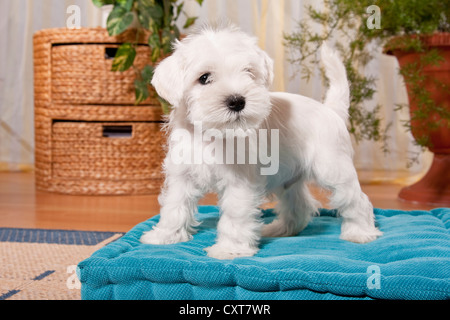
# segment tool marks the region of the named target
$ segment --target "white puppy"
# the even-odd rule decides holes
[[[159,199],[161,207],[160,221],[153,229],[142,236],[141,242],[148,244],[170,244],[190,240],[198,223],[195,218],[197,202],[206,192],[217,191],[221,213],[216,244],[206,249],[209,256],[224,259],[255,255],[261,236],[275,237],[296,235],[306,227],[312,216],[318,212],[318,203],[309,192],[307,184],[311,180],[331,192],[330,204],[342,215],[341,239],[359,243],[370,242],[382,234],[374,225],[373,208],[368,198],[361,190],[352,160],[352,146],[346,124],[349,101],[349,87],[344,66],[336,55],[324,46],[321,52],[330,86],[324,104],[303,96],[285,93],[268,93],[273,77],[273,63],[269,56],[257,46],[255,39],[231,27],[217,30],[205,29],[176,43],[174,53],[157,66],[152,83],[159,95],[173,106],[168,123],[168,151],[164,164],[166,179]],[[212,142],[211,138],[196,139],[196,131],[204,134],[212,129],[216,140],[223,139],[224,152],[229,152],[228,141],[237,139],[233,132],[245,132],[247,139],[260,131],[277,135],[279,140],[272,139],[267,147],[260,141],[258,146],[279,153],[276,174],[262,174],[261,168],[268,164],[261,161],[244,163],[196,161],[197,152]],[[269,195],[275,195],[278,201],[276,208],[277,218],[272,223],[263,226],[259,207]],[[184,162],[175,161],[181,152],[190,152]],[[179,132],[192,134],[189,141],[179,139]],[[257,151],[254,144],[248,148],[247,156]],[[219,155],[220,147],[214,151]]]

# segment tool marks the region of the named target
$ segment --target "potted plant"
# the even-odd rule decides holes
[[[377,47],[384,48],[384,52],[395,55],[399,61],[400,72],[406,83],[409,100],[410,120],[405,123],[405,127],[412,132],[416,143],[423,148],[427,148],[435,154],[431,168],[421,181],[402,190],[398,196],[403,200],[446,205],[450,205],[450,136],[450,58],[449,54],[450,42],[450,7],[445,1],[435,0],[424,1],[416,0],[382,0],[376,1],[324,0],[324,9],[320,11],[311,6],[307,7],[309,18],[301,22],[299,30],[285,37],[287,47],[300,54],[293,62],[307,64],[302,73],[309,77],[317,60],[315,55],[322,42],[337,39],[341,40],[336,45],[344,59],[351,87],[350,130],[357,140],[366,139],[386,141],[385,128],[381,127],[381,120],[376,107],[374,111],[367,111],[362,108],[363,103],[373,97],[375,78],[365,76],[361,70],[373,59],[373,49]],[[323,25],[325,32],[314,32],[314,23]],[[405,106],[395,106],[399,109]]]
[[[148,58],[154,63],[163,57],[171,53],[173,40],[180,38],[181,34],[179,29],[176,24],[181,15],[187,16],[184,28],[188,28],[195,23],[197,17],[189,17],[184,11],[184,1],[170,0],[92,0],[97,7],[108,5],[114,6],[107,19],[107,30],[110,36],[115,36],[120,34],[131,28],[136,28],[136,41],[132,43],[124,43],[118,49],[115,55],[112,66],[112,70],[122,72],[131,68],[135,70],[136,76],[135,83],[136,105],[145,100],[153,93],[161,104],[164,113],[169,113],[169,106],[166,101],[157,96],[149,87],[153,74],[154,68],[151,64],[147,64],[142,70],[138,69],[134,65],[137,44],[139,37],[143,34],[148,37],[148,44],[151,50],[151,57]],[[204,0],[195,0],[201,6]]]

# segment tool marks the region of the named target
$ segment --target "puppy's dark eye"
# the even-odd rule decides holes
[[[210,82],[209,79],[211,74],[210,73],[206,73],[202,75],[199,79],[200,84],[205,85],[209,83]]]

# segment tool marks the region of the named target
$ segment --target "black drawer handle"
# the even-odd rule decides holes
[[[132,136],[132,126],[103,126],[103,137],[112,138],[131,138]]]
[[[112,47],[106,47],[105,50],[105,59],[114,59],[115,56],[118,50],[118,48]]]

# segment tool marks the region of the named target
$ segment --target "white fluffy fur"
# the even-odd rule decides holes
[[[352,160],[352,147],[346,124],[349,101],[349,89],[344,66],[335,53],[325,46],[320,51],[330,85],[324,104],[303,96],[285,93],[269,93],[268,89],[273,79],[273,61],[256,45],[256,40],[234,28],[229,27],[217,30],[205,29],[176,43],[174,54],[162,61],[156,69],[152,83],[160,96],[172,104],[173,108],[169,118],[168,129],[169,137],[176,130],[181,128],[193,132],[193,123],[200,121],[205,129],[279,129],[279,172],[275,175],[262,176],[259,171],[260,165],[240,164],[174,164],[170,158],[176,143],[169,139],[168,153],[164,164],[166,179],[160,198],[161,212],[160,221],[153,229],[142,236],[141,242],[149,244],[169,244],[190,240],[198,223],[195,218],[197,202],[206,192],[218,192],[221,213],[216,244],[206,249],[209,256],[224,259],[254,255],[258,250],[258,243],[261,236],[275,237],[295,235],[305,228],[313,215],[317,213],[318,203],[311,195],[306,184],[311,181],[332,192],[330,202],[343,218],[341,239],[362,243],[371,241],[382,234],[375,226],[372,206],[368,198],[361,190]],[[275,195],[278,201],[276,209],[278,218],[266,226],[261,223],[259,206],[269,195]],[[227,97],[236,93],[246,98],[246,106],[240,113],[230,111],[223,102]],[[211,73],[211,83],[202,86],[198,80],[204,73]]]

